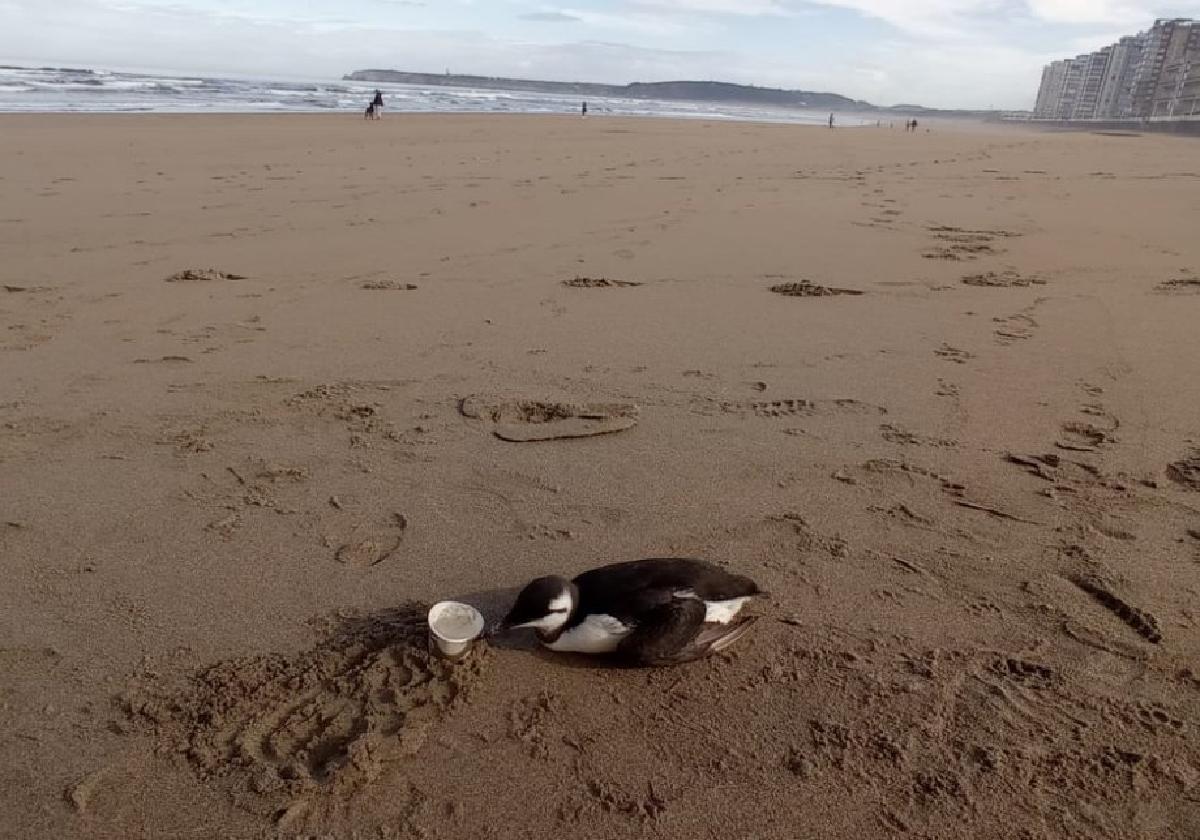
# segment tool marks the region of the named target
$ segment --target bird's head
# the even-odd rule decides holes
[[[500,626],[500,630],[531,628],[547,634],[556,633],[567,624],[578,603],[578,592],[573,583],[561,577],[552,576],[535,579],[521,591],[512,607]]]

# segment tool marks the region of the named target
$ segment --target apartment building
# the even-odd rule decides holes
[[[1174,93],[1176,77],[1181,60],[1186,57],[1187,46],[1195,31],[1195,21],[1182,18],[1158,20],[1148,32],[1142,58],[1134,77],[1131,116],[1143,118],[1155,116],[1156,106],[1161,111],[1170,109],[1167,105]],[[1168,71],[1168,79],[1164,79],[1164,70]],[[1162,117],[1170,113],[1160,113]]]
[[[1127,116],[1131,113],[1132,103],[1133,77],[1140,63],[1145,39],[1145,32],[1136,36],[1125,37],[1111,47],[1110,57],[1101,87],[1096,113],[1097,118],[1118,118]]]
[[[1185,116],[1191,114],[1184,102],[1185,90],[1194,65],[1200,64],[1200,23],[1192,21],[1177,21],[1164,45],[1162,65],[1158,75],[1149,112],[1150,117],[1162,117]]]
[[[1078,91],[1069,119],[1079,120],[1094,119],[1098,114],[1098,109],[1102,87],[1110,60],[1112,48],[1107,47],[1099,51],[1078,57],[1079,69]]]
[[[1069,60],[1060,60],[1051,63],[1044,68],[1037,100],[1034,111],[1035,116],[1049,118],[1057,116],[1058,105],[1061,99]]]
[[[1063,120],[1128,119],[1167,119],[1200,116],[1200,21],[1184,18],[1164,18],[1156,21],[1150,29],[1092,53],[1053,62],[1044,69],[1034,112],[1034,117]]]

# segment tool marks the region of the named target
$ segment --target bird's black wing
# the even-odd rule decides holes
[[[618,655],[633,663],[650,666],[677,664],[701,657],[709,651],[711,640],[697,648],[696,642],[704,629],[706,606],[702,601],[691,599],[672,599],[643,614],[633,632],[623,639],[617,651]]]
[[[732,574],[710,563],[692,558],[651,558],[642,560],[612,564],[583,573],[574,579],[589,610],[611,613],[613,609],[625,608],[636,612],[640,608],[653,607],[670,598],[674,591],[689,590],[705,601],[720,601],[761,594],[759,587],[749,578]],[[637,604],[626,603],[632,600],[642,602]]]

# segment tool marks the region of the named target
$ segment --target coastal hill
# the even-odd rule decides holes
[[[376,69],[354,71],[343,78],[348,81],[398,83],[431,86],[447,86],[516,91],[525,91],[585,97],[617,97],[621,98],[738,103],[803,108],[815,108],[839,111],[882,111],[869,103],[830,93],[795,90],[785,90],[710,81],[677,81],[615,85],[591,83],[558,82],[466,75],[418,73]]]

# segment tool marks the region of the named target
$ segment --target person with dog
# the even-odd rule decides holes
[[[375,119],[380,119],[384,108],[384,102],[382,92],[377,89],[374,94],[374,97],[371,103],[373,111],[373,115]]]

